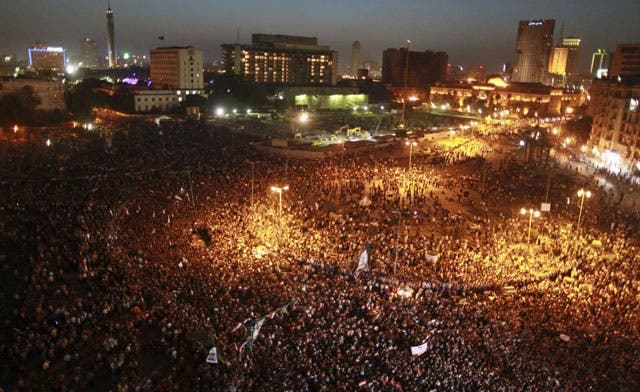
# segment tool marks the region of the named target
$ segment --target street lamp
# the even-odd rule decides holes
[[[398,215],[397,228],[396,234],[395,253],[393,271],[394,276],[395,276],[397,267],[397,262],[399,250],[399,233],[401,217],[402,214],[407,214],[407,211],[394,210],[392,212],[394,215]]]
[[[592,194],[589,190],[585,191],[584,189],[580,189],[577,194],[581,199],[577,228],[578,233],[580,229],[582,210],[583,212],[583,206],[585,197],[590,198]]]
[[[278,193],[279,197],[279,207],[278,214],[279,220],[280,220],[282,208],[282,192],[287,190],[290,188],[287,186],[282,187],[272,186],[271,189],[272,192],[274,192]]]
[[[412,153],[413,147],[417,146],[417,142],[413,141],[413,142],[406,141],[405,144],[410,147],[409,160],[409,164],[408,169],[409,167],[409,172],[411,172],[412,164],[411,166],[412,160]]]
[[[295,123],[295,132],[294,136],[295,138],[296,134],[300,134],[300,125],[303,124],[307,123],[309,119],[309,114],[306,112],[302,112],[298,114],[297,118],[293,119],[292,120],[292,128]]]
[[[281,241],[282,223],[281,217],[282,213],[282,192],[289,189],[288,185],[283,187],[272,186],[270,191],[278,193],[279,197],[278,221],[278,235],[277,248],[278,248]]]
[[[528,232],[527,243],[530,244],[530,238],[532,223],[533,218],[536,217],[536,218],[540,216],[540,212],[536,210],[532,209],[528,209],[522,208],[521,211],[520,211],[522,215],[526,215],[527,213],[530,215],[529,220]]]

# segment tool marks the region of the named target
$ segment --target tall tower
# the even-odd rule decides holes
[[[547,72],[552,49],[555,20],[542,20],[520,21],[519,24],[516,42],[516,61],[512,77],[512,81],[516,82],[539,83],[544,84],[548,82]]]
[[[352,52],[351,67],[350,71],[353,76],[357,76],[358,74],[358,70],[360,67],[360,52],[361,46],[359,41],[354,41],[352,47]]]
[[[106,11],[107,31],[108,60],[110,69],[117,66],[117,59],[116,54],[115,39],[114,20],[113,13],[110,7],[110,0],[108,2],[108,7]]]

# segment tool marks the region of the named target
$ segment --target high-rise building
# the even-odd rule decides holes
[[[519,24],[516,42],[516,59],[512,77],[512,81],[516,82],[537,83],[548,84],[548,78],[547,73],[550,56],[552,49],[555,20],[552,19],[548,20],[542,20],[520,21]]]
[[[566,71],[569,49],[564,47],[555,47],[552,51],[549,63],[548,72],[552,74],[559,75],[565,75]]]
[[[352,50],[351,65],[350,72],[352,76],[357,76],[361,61],[360,60],[360,54],[361,46],[359,41],[354,41],[352,45]]]
[[[86,38],[81,41],[80,46],[81,51],[80,61],[82,62],[82,66],[86,68],[96,68],[99,63],[97,52],[97,47],[96,42],[90,38]]]
[[[115,34],[114,19],[113,12],[110,7],[110,0],[108,6],[106,13],[107,29],[107,37],[108,57],[109,67],[112,68],[117,66],[117,59],[115,41]]]
[[[227,72],[256,83],[265,84],[308,85],[335,85],[337,77],[337,52],[324,45],[318,45],[317,38],[282,35],[260,34],[252,34],[252,44],[223,44],[222,48]]]
[[[574,37],[567,37],[562,39],[562,47],[568,49],[565,72],[568,76],[574,76],[578,74],[578,71],[577,67],[579,55],[579,50],[581,39]]]
[[[391,84],[394,87],[404,87],[406,78],[406,87],[413,88],[425,88],[433,85],[438,81],[444,81],[447,77],[447,66],[448,56],[446,52],[438,52],[426,51],[422,52],[410,51],[406,48],[390,48],[383,51],[382,82]]]
[[[590,145],[595,147],[594,151],[600,156],[603,165],[611,170],[625,174],[640,170],[640,79],[631,77],[623,78],[619,81],[616,77],[602,80],[594,80],[590,92],[591,98],[588,109],[588,114],[593,117],[592,129],[590,135]]]
[[[594,77],[600,78],[603,73],[608,73],[609,63],[609,55],[607,51],[603,49],[599,49],[593,53],[591,63],[590,70],[590,74]]]
[[[158,89],[169,90],[173,89],[196,90],[202,90],[204,86],[203,81],[203,56],[202,51],[189,46],[190,47],[161,47],[150,51],[150,75],[153,88]]]
[[[29,66],[39,71],[65,72],[66,63],[66,52],[64,48],[60,47],[48,47],[41,44],[37,44],[32,47],[28,48]]]
[[[609,77],[617,77],[640,76],[640,44],[618,44],[616,50],[611,59],[610,68],[608,74]]]

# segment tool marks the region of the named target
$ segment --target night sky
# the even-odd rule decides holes
[[[504,61],[514,61],[517,24],[520,19],[556,19],[556,41],[563,19],[565,36],[577,35],[582,41],[579,70],[587,70],[592,52],[597,48],[615,49],[617,43],[640,43],[640,0],[579,1],[545,0],[332,0],[310,1],[280,0],[263,1],[253,0],[218,1],[210,0],[112,0],[111,5],[115,18],[117,51],[120,56],[123,51],[146,55],[151,47],[163,45],[192,45],[204,50],[206,61],[221,59],[220,44],[236,42],[236,29],[240,27],[240,42],[250,43],[251,33],[274,33],[294,35],[318,36],[319,42],[338,50],[341,69],[350,63],[352,40],[360,40],[362,48],[362,60],[370,59],[380,61],[385,48],[403,46],[409,37],[415,50],[440,50],[448,52],[450,63],[472,66],[481,64],[495,72]],[[86,36],[96,40],[100,54],[106,53],[105,0],[2,0],[0,4],[0,53],[13,53],[24,59],[28,45],[38,41],[54,46],[65,46],[72,56],[79,53],[79,41]],[[164,43],[156,38],[165,35]]]

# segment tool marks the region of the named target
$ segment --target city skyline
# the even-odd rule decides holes
[[[637,1],[621,0],[614,4],[596,1],[566,2],[539,1],[532,4],[494,0],[479,3],[467,1],[433,1],[428,4],[407,0],[394,3],[358,0],[346,4],[335,1],[316,3],[279,0],[266,4],[243,0],[229,4],[199,0],[188,0],[179,6],[168,0],[128,2],[114,0],[110,4],[116,19],[116,36],[118,55],[127,52],[147,55],[153,47],[171,45],[192,45],[204,51],[205,62],[222,59],[221,43],[236,43],[238,28],[240,43],[248,43],[252,33],[269,33],[318,37],[319,42],[339,52],[339,68],[343,73],[350,65],[352,42],[361,41],[361,61],[374,60],[381,63],[383,49],[402,47],[409,37],[412,41],[412,50],[447,51],[450,63],[468,66],[484,65],[489,71],[496,71],[503,62],[514,62],[518,21],[532,19],[555,19],[554,45],[559,37],[559,25],[564,21],[564,35],[582,38],[578,71],[587,72],[592,52],[599,48],[613,50],[618,43],[636,43],[640,38],[640,26],[633,20],[640,12],[640,5]],[[79,56],[80,39],[90,37],[96,41],[99,56],[106,57],[107,44],[104,14],[107,7],[107,1],[66,0],[54,3],[47,1],[35,0],[27,3],[9,2],[0,4],[0,33],[4,38],[0,52],[15,54],[23,60],[26,56],[26,48],[34,42],[45,42],[53,46],[64,46],[72,56]],[[259,21],[254,15],[262,15]]]

